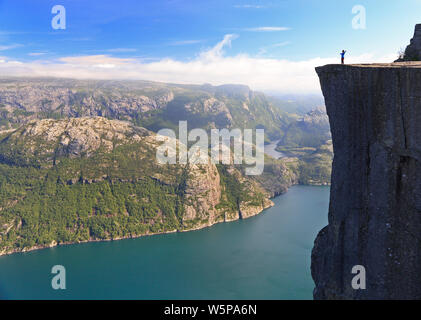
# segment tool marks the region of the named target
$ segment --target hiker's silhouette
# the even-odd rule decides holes
[[[344,64],[345,55],[346,51],[344,50],[342,50],[341,54],[340,52],[341,56],[341,63]]]

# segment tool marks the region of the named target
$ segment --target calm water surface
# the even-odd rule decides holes
[[[286,156],[282,153],[276,150],[277,147],[280,140],[276,141],[275,141],[267,145],[265,145],[264,149],[266,154],[276,159],[280,159],[285,157]]]
[[[311,299],[314,285],[310,273],[310,258],[312,246],[317,233],[327,222],[329,187],[295,186],[286,194],[274,199],[275,205],[260,215],[247,220],[217,225],[207,229],[185,233],[162,235],[111,242],[94,243],[66,246],[0,257],[0,299]],[[65,265],[67,276],[67,289],[56,291],[51,288],[51,268],[55,265]]]

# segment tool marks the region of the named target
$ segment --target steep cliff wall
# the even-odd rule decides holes
[[[315,299],[421,299],[421,71],[421,63],[396,63],[392,64],[358,65],[329,65],[317,68],[330,120],[335,155],[333,166],[331,196],[328,226],[320,232],[315,242],[312,258],[312,274],[316,284],[314,295]],[[356,264],[366,267],[367,290],[354,290],[351,285],[354,275],[350,272]]]

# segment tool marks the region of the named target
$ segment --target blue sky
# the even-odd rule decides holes
[[[149,80],[194,83],[208,82],[218,84],[235,81],[247,84],[256,89],[284,92],[314,92],[319,89],[313,70],[317,63],[337,62],[341,48],[348,49],[348,62],[390,61],[399,49],[406,46],[413,33],[414,25],[421,22],[421,0],[392,1],[378,0],[355,1],[311,0],[272,1],[222,0],[207,1],[201,0],[108,0],[94,1],[82,0],[60,1],[34,0],[0,0],[0,73],[16,75],[47,75],[102,78],[139,78]],[[55,30],[50,26],[53,15],[50,11],[54,5],[63,5],[66,10],[66,30]],[[352,28],[352,8],[356,5],[363,5],[366,10],[366,30],[356,30]],[[279,85],[272,84],[278,79]]]

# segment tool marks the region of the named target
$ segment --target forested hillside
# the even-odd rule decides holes
[[[61,79],[0,79],[0,254],[21,251],[67,243],[123,238],[164,232],[185,231],[209,226],[215,223],[251,217],[271,205],[269,198],[284,193],[293,184],[328,184],[330,180],[330,168],[332,156],[329,126],[322,108],[303,115],[288,112],[262,93],[254,92],[245,86],[178,85],[138,81],[97,81]],[[188,121],[188,129],[265,129],[266,142],[279,141],[278,149],[285,155],[279,160],[265,155],[264,172],[258,176],[246,176],[244,165],[215,165],[210,162],[206,165],[159,165],[156,159],[156,132],[166,127],[178,132],[179,121]]]
[[[0,141],[0,253],[19,251],[63,243],[122,238],[164,232],[189,230],[209,226],[215,223],[245,218],[257,214],[270,205],[269,194],[256,182],[243,175],[234,166],[216,166],[210,162],[206,165],[160,165],[156,160],[156,148],[158,143],[153,132],[120,121],[97,117],[62,120],[45,120],[33,121],[16,130],[1,134]]]

